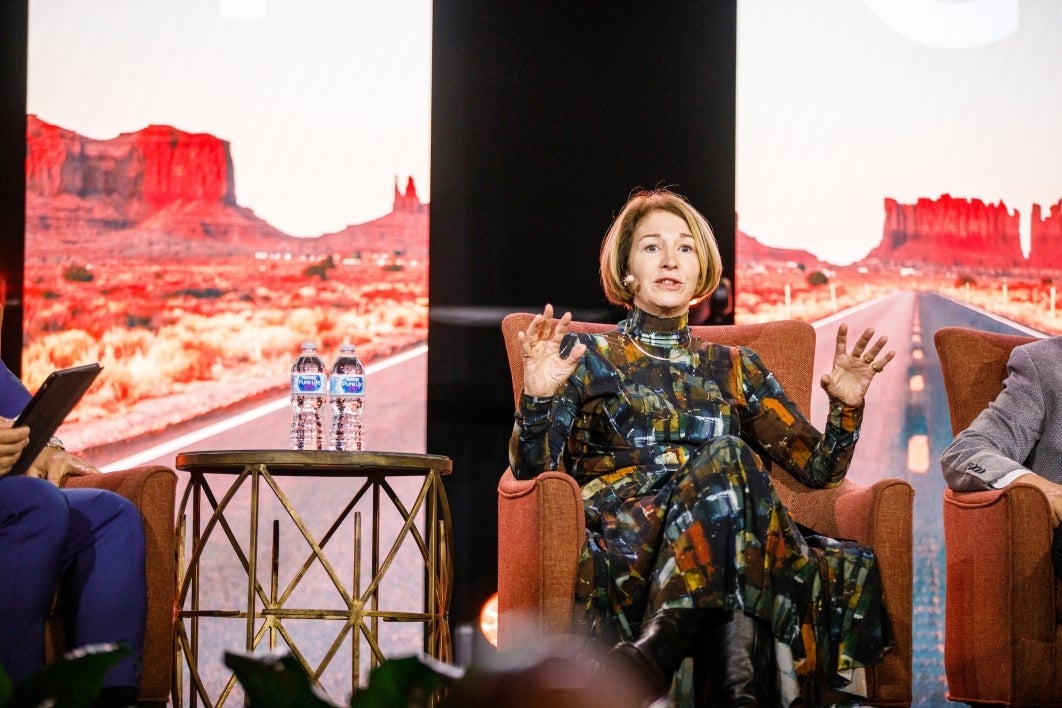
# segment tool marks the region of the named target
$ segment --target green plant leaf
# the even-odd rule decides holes
[[[435,661],[428,662],[416,656],[387,659],[370,673],[368,685],[355,693],[351,700],[350,708],[418,708],[429,705],[432,697],[438,690],[460,676],[461,670]]]
[[[350,702],[351,708],[419,708],[428,706],[440,688],[451,683],[463,675],[463,670],[433,659],[412,656],[401,658],[387,659],[370,673],[368,685],[355,693]],[[233,670],[252,708],[338,708],[317,693],[309,676],[297,659],[289,655],[260,658],[226,652],[224,664]]]
[[[0,666],[0,707],[6,706],[10,700],[13,692],[13,684],[9,676],[1,664]]]
[[[265,657],[261,658],[225,652],[224,663],[234,672],[246,695],[250,708],[337,708],[318,694],[307,673],[297,659],[290,655]]]
[[[61,659],[56,661],[35,673],[13,690],[9,702],[0,701],[3,708],[36,708],[47,704],[53,708],[92,708],[100,691],[104,674],[131,651],[125,645],[109,644],[99,644],[81,647],[68,653]],[[0,686],[0,699],[4,691]]]

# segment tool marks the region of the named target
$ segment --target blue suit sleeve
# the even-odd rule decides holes
[[[32,397],[21,381],[0,361],[0,416],[14,419],[19,415],[28,403]]]

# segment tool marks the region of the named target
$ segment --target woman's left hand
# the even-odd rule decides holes
[[[882,371],[895,355],[895,351],[889,351],[883,356],[879,356],[887,341],[887,336],[880,337],[868,348],[875,331],[871,327],[864,331],[853,347],[850,354],[847,350],[847,324],[841,324],[837,332],[836,348],[831,372],[822,376],[820,383],[830,398],[835,399],[850,407],[855,407],[862,404],[866,393],[874,376]]]

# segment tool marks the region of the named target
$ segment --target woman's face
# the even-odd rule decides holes
[[[668,211],[655,210],[645,215],[634,230],[628,264],[628,271],[635,279],[630,288],[634,293],[633,304],[648,314],[664,317],[674,317],[686,313],[697,289],[700,273],[700,266],[695,243],[685,219]]]

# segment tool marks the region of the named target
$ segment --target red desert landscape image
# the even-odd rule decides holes
[[[427,342],[429,206],[419,200],[411,177],[401,186],[396,176],[392,211],[370,221],[311,238],[293,237],[278,230],[236,201],[236,177],[227,141],[158,124],[102,141],[88,138],[30,115],[27,120],[27,221],[23,376],[32,390],[54,369],[98,360],[104,372],[65,424],[63,433],[72,449],[83,450],[135,437],[262,394],[284,395],[288,369],[303,340],[316,341],[327,359],[345,342],[354,343],[365,364]],[[1003,204],[944,194],[906,205],[884,197],[881,240],[861,261],[839,267],[801,249],[769,247],[737,229],[736,312],[738,322],[791,318],[814,320],[896,290],[933,290],[1047,333],[1062,333],[1056,289],[1062,276],[1062,199],[1046,208],[1031,204],[1029,255],[1023,255],[1019,233],[1020,212]]]
[[[760,321],[790,317],[814,321],[877,296],[901,290],[934,291],[1016,321],[1044,333],[1062,333],[1062,303],[1058,299],[1062,278],[1062,199],[1045,210],[1033,203],[1030,213],[1030,248],[1028,258],[1022,252],[1019,231],[1020,212],[1000,203],[987,204],[978,199],[955,198],[945,194],[936,199],[922,198],[914,204],[902,204],[890,198],[884,198],[881,241],[861,261],[842,266],[827,263],[804,249],[767,247],[737,228],[736,314],[740,321]]]
[[[312,238],[296,238],[281,232],[236,202],[235,176],[228,143],[209,134],[188,134],[170,126],[154,125],[107,140],[94,140],[30,116],[27,120],[26,252],[23,377],[32,391],[52,370],[93,361],[103,364],[103,373],[63,426],[70,449],[83,450],[131,438],[267,392],[283,396],[289,368],[303,340],[314,340],[329,360],[344,341],[355,344],[364,364],[427,342],[429,206],[420,201],[411,177],[402,188],[396,176],[392,211],[376,219]]]

